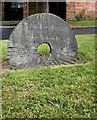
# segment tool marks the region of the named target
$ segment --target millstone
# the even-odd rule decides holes
[[[37,67],[54,65],[69,64],[74,64],[77,60],[77,48],[78,48],[74,33],[72,29],[68,26],[66,22],[59,17],[49,13],[39,13],[41,14],[37,14],[29,16],[28,17],[23,19],[15,28],[11,34],[9,40],[8,49],[9,67],[12,69],[17,69],[31,67]],[[50,48],[49,54],[47,55],[41,55],[37,52],[38,46],[41,44],[48,44]]]

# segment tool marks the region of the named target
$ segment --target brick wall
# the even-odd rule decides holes
[[[66,19],[74,19],[75,17],[74,11],[75,12],[74,2],[67,2],[66,5]]]
[[[82,15],[87,19],[97,19],[97,14],[96,16],[97,8],[96,4],[97,4],[96,2],[69,2],[71,3],[67,3],[66,11],[67,10],[66,12],[68,13],[66,13],[67,17],[67,19],[75,19],[75,15],[76,16],[80,14]]]

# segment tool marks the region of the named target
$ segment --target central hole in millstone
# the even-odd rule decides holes
[[[40,56],[45,56],[49,55],[51,51],[51,47],[50,44],[46,43],[42,43],[38,45],[37,52]]]

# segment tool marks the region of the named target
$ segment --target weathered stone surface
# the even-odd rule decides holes
[[[74,33],[73,33],[72,29],[68,26],[66,22],[60,18],[52,14],[48,13],[39,13],[41,14],[36,14],[23,19],[16,27],[11,34],[9,40],[8,49],[9,65],[11,69],[17,69],[31,67],[37,67],[51,65],[70,64],[72,64],[76,62],[77,58],[77,48],[78,48]],[[50,54],[46,56],[40,56],[37,52],[37,48],[40,43],[46,43],[50,45],[51,49]]]

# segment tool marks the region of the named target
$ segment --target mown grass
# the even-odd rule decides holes
[[[2,92],[2,117],[5,118],[57,118],[89,118],[96,118],[97,115],[95,105],[95,95],[96,97],[95,90],[96,87],[95,82],[95,35],[81,35],[77,36],[76,37],[78,43],[79,49],[80,56],[79,54],[79,59],[85,59],[87,64],[82,64],[71,66],[63,66],[43,68],[31,68],[24,70],[11,70],[3,71],[1,72]]]
[[[97,26],[97,20],[84,20],[80,21],[67,21],[67,23],[71,26],[76,27],[85,26],[90,27],[88,26],[93,26],[93,27]]]

